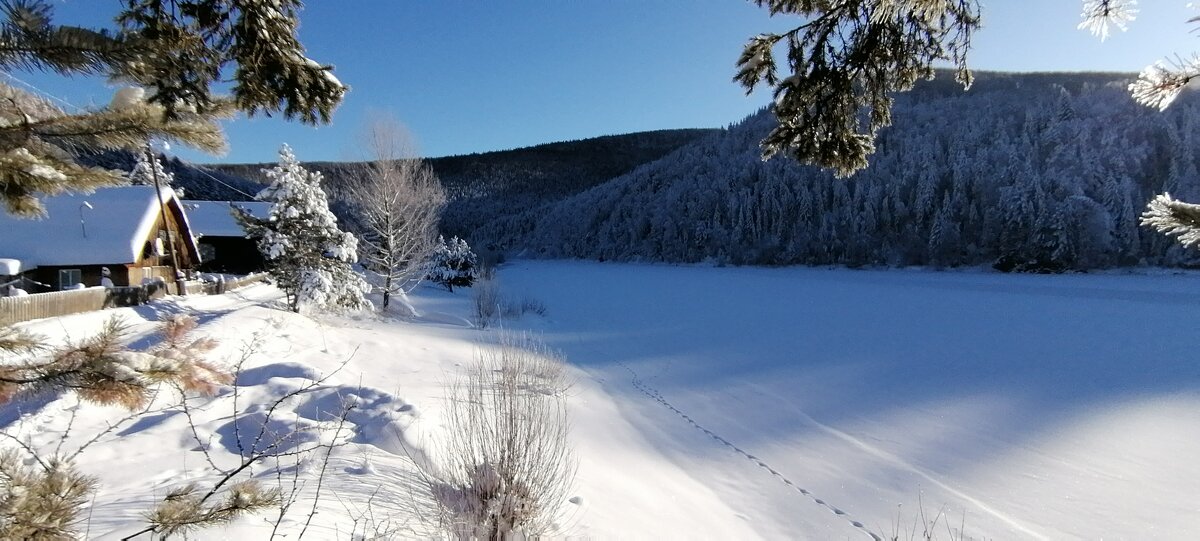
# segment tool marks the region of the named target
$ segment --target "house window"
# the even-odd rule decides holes
[[[59,286],[61,290],[75,289],[77,285],[82,283],[82,274],[80,269],[61,269],[59,272]]]

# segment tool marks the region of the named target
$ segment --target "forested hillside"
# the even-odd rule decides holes
[[[709,129],[683,129],[644,132],[546,144],[511,150],[427,159],[447,190],[450,200],[443,216],[442,229],[446,235],[460,235],[468,238],[485,223],[495,218],[557,200],[626,173],[639,165],[653,161],[680,147],[718,130]],[[334,162],[311,162],[304,166],[324,174],[327,192],[336,199],[339,194],[343,176],[356,174],[359,164]],[[217,170],[230,175],[252,179],[261,179],[261,170],[271,164],[212,165]]]
[[[243,175],[231,174],[222,170],[222,166],[185,163],[177,158],[160,158],[166,171],[174,176],[172,185],[183,189],[187,198],[199,200],[236,201],[250,200],[263,186],[258,181],[252,180]],[[79,157],[79,162],[85,165],[123,171],[131,171],[137,160],[133,153],[126,151],[110,151],[85,154]]]
[[[1134,104],[1126,89],[1128,76],[1116,74],[981,74],[968,93],[944,76],[896,99],[895,125],[883,131],[870,168],[846,180],[783,158],[761,161],[758,143],[774,121],[767,112],[759,113],[720,133],[688,145],[658,161],[551,206],[500,216],[473,234],[474,241],[528,257],[756,264],[932,265],[993,265],[1006,270],[1086,269],[1139,264],[1187,264],[1194,257],[1171,239],[1139,228],[1138,218],[1150,196],[1164,190],[1186,200],[1200,200],[1197,136],[1200,132],[1200,101],[1188,94],[1165,113]]]

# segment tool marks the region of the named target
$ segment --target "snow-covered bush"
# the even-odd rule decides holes
[[[280,151],[280,163],[273,168],[264,171],[271,184],[257,195],[255,199],[273,203],[266,219],[258,218],[242,208],[237,209],[237,218],[250,236],[258,238],[258,246],[267,262],[267,270],[287,296],[289,308],[298,312],[301,305],[336,311],[364,309],[371,305],[363,296],[371,288],[351,266],[357,259],[357,240],[352,234],[339,230],[336,217],[330,211],[325,191],[320,187],[321,174],[309,171],[301,166],[288,146],[284,145]]]
[[[433,253],[431,260],[428,279],[445,286],[452,292],[454,286],[468,287],[472,286],[476,279],[478,258],[466,242],[455,236],[448,241],[439,236],[439,242]]]

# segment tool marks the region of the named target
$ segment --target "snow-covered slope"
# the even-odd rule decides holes
[[[564,503],[559,535],[601,539],[870,539],[911,528],[920,506],[976,539],[1187,539],[1200,528],[1200,462],[1200,366],[1189,346],[1200,329],[1200,277],[1190,275],[1130,276],[1108,275],[1020,276],[969,273],[676,267],[523,261],[503,269],[498,276],[505,295],[540,299],[547,314],[503,322],[506,328],[534,330],[575,365],[569,405],[580,468],[571,503]],[[114,312],[131,321],[137,346],[150,344],[150,321],[160,314],[188,311],[200,319],[200,331],[222,340],[215,358],[233,363],[253,344],[236,389],[211,400],[191,402],[193,417],[219,467],[230,467],[270,398],[337,370],[319,389],[281,408],[280,426],[321,426],[351,395],[357,404],[330,461],[321,497],[305,538],[350,539],[368,511],[378,522],[389,517],[399,537],[411,536],[411,463],[405,454],[434,455],[445,405],[443,385],[471,360],[476,343],[495,339],[494,331],[469,328],[469,293],[422,288],[411,299],[421,316],[408,322],[364,316],[307,318],[277,309],[275,289],[259,285],[221,296],[176,299],[143,307],[30,322],[26,327],[44,334],[80,336]],[[181,412],[156,410],[104,437],[81,456],[82,468],[102,481],[88,529],[89,538],[118,539],[139,529],[139,515],[172,486],[213,479]],[[48,452],[56,447],[76,402],[64,397],[0,409],[2,428]],[[298,466],[284,461],[282,478],[265,465],[254,472],[268,483],[290,487],[294,478],[311,497],[321,464],[318,456]],[[121,413],[84,405],[63,448],[70,449],[120,417]],[[199,538],[268,538],[274,516],[263,515],[200,533]],[[310,517],[312,499],[302,499],[288,514],[281,531],[295,539]]]

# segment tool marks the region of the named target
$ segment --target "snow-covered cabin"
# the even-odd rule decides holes
[[[241,202],[184,200],[183,205],[187,211],[193,233],[196,237],[203,262],[199,267],[200,271],[236,274],[247,274],[265,269],[265,261],[258,249],[255,240],[248,237],[233,215],[233,206],[248,210],[253,216],[266,219],[272,203],[260,202]]]
[[[192,269],[200,262],[199,251],[181,202],[169,187],[161,191],[162,209],[154,188],[150,186],[125,186],[99,189],[89,194],[67,194],[42,198],[48,214],[42,218],[19,218],[7,213],[0,213],[0,257],[20,261],[24,278],[38,283],[40,291],[101,285],[102,268],[108,268],[115,286],[137,285],[159,279],[169,282],[174,280],[176,259],[181,270]],[[167,224],[163,223],[164,210]]]

